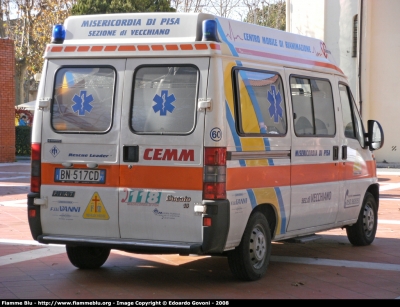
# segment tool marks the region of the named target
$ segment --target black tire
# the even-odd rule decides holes
[[[70,261],[75,267],[82,269],[96,269],[100,267],[104,264],[108,257],[110,253],[110,248],[98,247],[76,246],[68,246],[67,244],[66,248],[67,254]]]
[[[351,226],[346,227],[347,236],[352,245],[359,246],[363,246],[370,245],[374,241],[376,233],[377,227],[377,206],[376,201],[372,194],[371,195],[368,191],[365,195],[363,202],[357,222]]]
[[[269,225],[267,220],[263,214],[259,212],[256,212],[250,216],[240,244],[233,250],[228,252],[228,263],[233,275],[242,280],[249,281],[257,280],[264,276],[268,266],[271,253],[271,235]]]

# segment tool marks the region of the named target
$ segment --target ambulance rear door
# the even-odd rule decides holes
[[[202,202],[203,153],[204,113],[197,110],[198,99],[206,97],[209,58],[181,58],[127,59],[121,126],[120,153],[121,158],[119,201],[121,238],[138,240],[189,243],[202,243],[202,215],[194,212],[194,204]]]
[[[42,206],[41,215],[43,233],[73,236],[98,237],[120,237],[118,222],[119,151],[120,115],[121,109],[120,104],[126,60],[85,59],[63,60],[50,60],[48,65],[45,97],[51,98],[47,107],[43,110],[41,182],[41,198],[47,198],[47,206]]]

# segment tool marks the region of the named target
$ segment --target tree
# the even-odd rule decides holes
[[[265,1],[265,0],[254,2],[250,2],[250,0],[244,0],[245,5],[247,6],[249,11],[245,20],[247,22],[269,27],[279,29],[285,31],[286,27],[286,0],[277,0]],[[261,3],[261,8],[259,7]]]
[[[73,15],[100,14],[115,13],[121,13],[148,12],[172,12],[176,11],[171,6],[170,0],[77,0],[77,3],[73,6],[72,11]]]

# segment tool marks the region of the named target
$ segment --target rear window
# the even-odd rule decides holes
[[[142,66],[137,69],[135,73],[133,84],[134,89],[133,93],[131,117],[131,128],[135,133],[142,134],[188,134],[192,132],[195,126],[197,94],[199,74],[197,67],[180,65],[181,66]]]
[[[52,111],[51,120],[53,129],[58,132],[85,133],[104,133],[108,131],[112,124],[112,115],[114,95],[115,80],[116,76],[114,69],[110,67],[65,67],[58,70],[55,77],[54,97],[52,107]]]

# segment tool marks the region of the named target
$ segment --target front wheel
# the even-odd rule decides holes
[[[110,248],[99,247],[77,246],[71,246],[67,245],[66,247],[67,255],[71,263],[76,267],[82,269],[96,269],[100,267],[104,264],[108,257],[110,253]]]
[[[364,198],[363,202],[357,222],[353,225],[346,228],[347,235],[349,240],[353,245],[359,246],[363,246],[370,245],[374,241],[376,233],[377,227],[377,206],[376,201],[373,195],[367,192]]]
[[[228,260],[229,266],[233,274],[240,279],[248,281],[253,281],[261,278],[266,272],[270,257],[271,251],[271,237],[269,225],[267,220],[263,214],[258,211],[250,216],[240,244],[233,250],[228,252]]]

